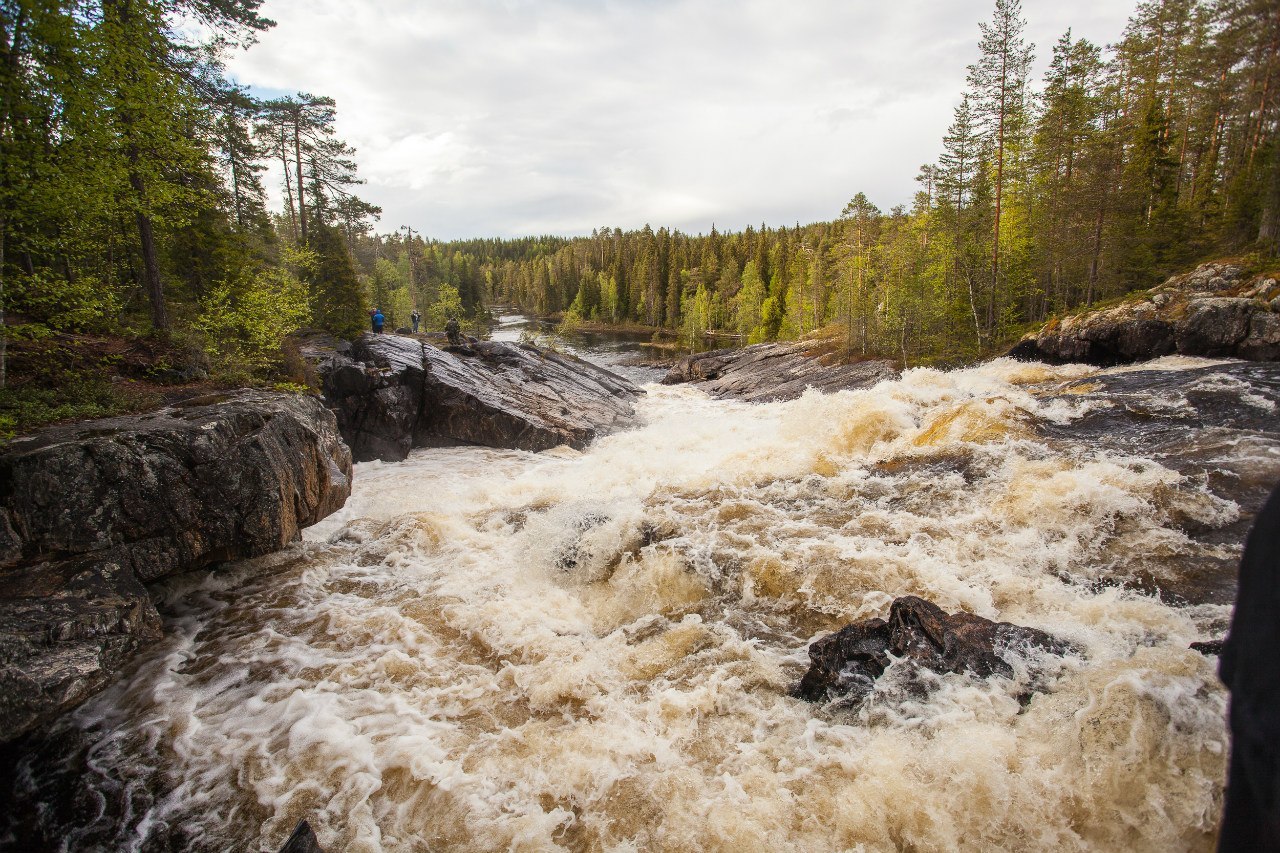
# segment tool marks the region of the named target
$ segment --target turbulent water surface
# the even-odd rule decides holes
[[[64,724],[67,757],[25,758],[33,801],[61,761],[76,766],[75,816],[48,807],[69,848],[247,850],[277,848],[299,818],[309,819],[327,850],[1211,850],[1227,756],[1224,695],[1210,659],[1186,647],[1225,629],[1242,509],[1280,475],[1277,436],[1238,422],[1182,434],[1178,447],[1141,433],[1141,407],[1197,406],[1195,394],[1132,372],[1000,362],[960,371],[913,370],[876,388],[759,406],[711,400],[694,388],[648,385],[643,427],[603,439],[587,450],[533,454],[470,448],[416,451],[405,463],[358,465],[355,493],[343,511],[309,530],[304,544],[269,560],[164,586],[169,636],[124,680]],[[1028,668],[1007,679],[943,675],[926,698],[902,687],[891,669],[859,708],[810,705],[787,695],[805,668],[807,642],[854,619],[880,615],[901,594],[1051,632],[1077,650],[1039,675],[1041,691],[1025,702]],[[1275,419],[1275,393],[1258,391],[1247,375],[1208,371],[1204,393],[1228,396],[1247,418]],[[1164,360],[1165,376],[1214,367],[1208,361]]]

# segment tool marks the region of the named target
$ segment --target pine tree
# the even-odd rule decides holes
[[[986,326],[989,331],[995,326],[1000,287],[1001,229],[1006,189],[1006,173],[1011,154],[1022,144],[1027,128],[1027,80],[1034,51],[1023,38],[1026,22],[1022,19],[1020,0],[997,0],[991,22],[981,24],[980,59],[969,67],[967,82],[974,96],[974,111],[977,125],[981,128],[993,171],[993,190],[994,216],[991,243],[991,279],[986,308]]]

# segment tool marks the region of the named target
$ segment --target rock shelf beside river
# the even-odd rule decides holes
[[[694,383],[713,397],[745,400],[749,402],[765,402],[796,399],[810,386],[826,392],[870,387],[885,379],[897,378],[898,372],[890,362],[881,360],[828,364],[814,354],[812,342],[758,344],[739,349],[722,349],[686,356],[674,365],[662,380],[662,384]]]
[[[1206,264],[1187,274],[1172,277],[1161,285],[1127,299],[1120,305],[1052,321],[1037,333],[1028,335],[1010,350],[1010,356],[1056,364],[1078,362],[1109,366],[1142,361],[1170,354],[1217,357],[1226,356],[1258,361],[1280,361],[1280,283],[1269,277],[1246,278],[1242,268],[1228,264]]]
[[[633,400],[643,392],[630,381],[581,359],[528,345],[489,341],[442,349],[414,337],[366,334],[349,346],[316,337],[304,343],[303,352],[318,368],[327,402],[337,413],[339,427],[356,460],[403,460],[414,447],[473,445],[539,451],[565,444],[581,449],[601,434],[635,424]]]
[[[99,420],[52,428],[9,444],[0,455],[0,713],[0,742],[8,741],[70,709],[106,686],[138,650],[160,637],[160,620],[144,584],[181,572],[276,551],[299,538],[301,530],[340,508],[351,492],[351,456],[338,434],[335,418],[315,397],[258,391],[243,391],[197,398],[148,414]]]

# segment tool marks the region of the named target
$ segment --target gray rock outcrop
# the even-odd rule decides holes
[[[633,401],[643,392],[630,381],[582,360],[525,344],[478,342],[464,346],[440,348],[415,338],[367,333],[345,349],[324,341],[313,341],[303,347],[303,353],[317,365],[327,403],[336,412],[339,427],[356,460],[403,460],[414,447],[468,444],[537,451],[565,444],[579,449],[606,432],[632,425],[635,420]]]
[[[814,352],[814,344],[810,342],[758,344],[739,349],[722,349],[686,356],[676,363],[662,380],[663,384],[693,383],[712,396],[758,402],[798,399],[809,386],[825,392],[870,387],[883,380],[896,378],[898,371],[889,361],[877,360],[848,363],[827,363]]]
[[[1085,313],[1048,323],[1041,331],[1027,336],[1010,350],[1011,357],[1055,363],[1079,362],[1107,366],[1136,362],[1175,353],[1199,356],[1225,356],[1256,360],[1280,360],[1280,284],[1269,278],[1246,280],[1242,268],[1227,264],[1205,264],[1188,274],[1177,276],[1114,307]]]
[[[0,456],[0,742],[7,741],[69,709],[105,686],[137,650],[160,636],[160,620],[143,584],[172,574],[276,551],[300,537],[300,530],[340,508],[351,492],[351,458],[338,433],[334,416],[314,397],[258,391],[242,391],[189,400],[150,414],[97,420],[52,428],[10,443]]]

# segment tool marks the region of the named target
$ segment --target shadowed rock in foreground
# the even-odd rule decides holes
[[[302,820],[298,824],[278,853],[325,853],[307,820]]]
[[[153,413],[54,427],[8,445],[0,455],[0,742],[9,740],[70,709],[104,687],[138,649],[160,637],[160,620],[143,584],[180,572],[274,552],[299,538],[301,529],[340,509],[351,492],[351,457],[337,432],[334,416],[315,397],[254,391],[193,399]]]
[[[1225,264],[1206,264],[1187,274],[1173,277],[1160,285],[1126,300],[1123,304],[1050,322],[1038,332],[1027,336],[1010,350],[1011,357],[1055,363],[1079,362],[1107,366],[1142,361],[1174,353],[1198,356],[1228,356],[1257,361],[1280,361],[1280,284],[1270,278],[1245,279],[1242,268]]]
[[[739,349],[721,349],[684,357],[672,367],[661,383],[668,384],[694,383],[713,397],[738,399],[750,402],[765,402],[796,399],[809,387],[826,392],[870,387],[883,380],[897,378],[898,372],[890,362],[878,360],[844,364],[826,364],[813,354],[813,344],[809,342],[758,344]]]
[[[367,333],[348,347],[316,337],[303,344],[303,352],[318,368],[327,402],[337,413],[339,427],[356,461],[404,459],[412,448],[466,444],[537,451],[565,444],[581,449],[601,434],[634,424],[633,400],[643,392],[629,381],[581,359],[528,345],[489,341],[442,349],[415,338]]]
[[[810,667],[795,690],[796,697],[816,702],[845,697],[857,701],[872,691],[875,682],[891,664],[891,657],[903,659],[910,665],[940,673],[968,672],[980,677],[1014,674],[1005,656],[1015,649],[1040,650],[1062,655],[1067,648],[1064,643],[1039,630],[1002,622],[998,623],[969,613],[948,614],[932,603],[914,596],[904,596],[893,601],[888,621],[876,618],[854,623],[809,645]]]

